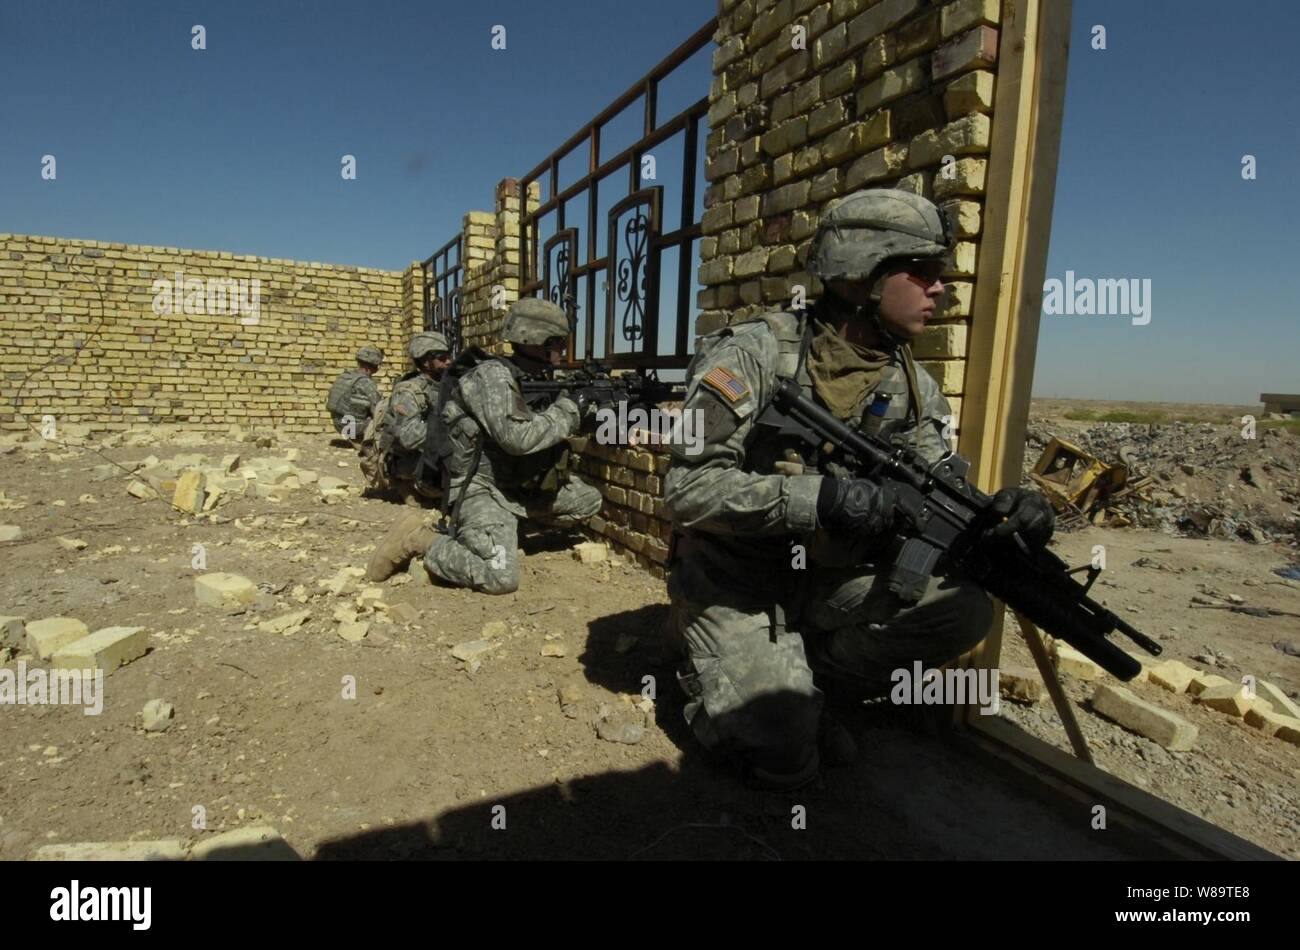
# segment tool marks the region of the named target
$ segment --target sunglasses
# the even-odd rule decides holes
[[[909,278],[923,288],[927,288],[942,279],[943,274],[947,271],[949,263],[946,257],[936,258],[920,258],[902,259],[894,262],[894,270],[906,273]]]

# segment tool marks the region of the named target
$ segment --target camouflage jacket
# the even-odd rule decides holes
[[[780,378],[795,379],[807,396],[817,399],[803,359],[810,330],[798,314],[778,311],[733,325],[702,338],[688,373],[684,412],[696,413],[703,430],[703,449],[688,455],[682,446],[673,446],[673,461],[665,480],[665,502],[679,539],[678,591],[689,599],[709,601],[725,598],[747,602],[780,600],[803,572],[791,570],[798,544],[802,544],[809,567],[842,567],[868,562],[891,538],[850,538],[819,529],[815,507],[823,476],[848,474],[766,427],[754,425],[770,404]],[[949,450],[943,436],[951,411],[935,380],[921,367],[915,368],[922,426],[918,429],[900,347],[878,385],[848,422],[894,443],[912,445],[927,458],[935,461]],[[881,394],[889,397],[889,407],[882,418],[864,415],[866,406]]]
[[[423,446],[427,431],[427,420],[438,404],[438,383],[418,371],[412,370],[401,377],[394,386],[390,399],[386,420],[391,440],[391,451],[401,454],[418,454]]]
[[[464,373],[451,388],[440,415],[451,450],[447,462],[452,488],[460,486],[473,472],[473,483],[490,489],[511,510],[522,517],[526,503],[536,495],[556,491],[567,473],[568,437],[579,428],[578,406],[568,397],[560,397],[542,412],[535,412],[526,405],[517,381],[522,372],[507,360],[487,357]]]
[[[350,369],[342,373],[334,382],[327,398],[327,406],[336,431],[342,432],[346,416],[351,416],[355,423],[356,438],[360,438],[381,399],[379,389],[372,377],[358,369]]]

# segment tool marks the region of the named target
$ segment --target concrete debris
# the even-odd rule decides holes
[[[636,744],[643,740],[646,733],[645,723],[647,718],[642,711],[633,707],[617,707],[612,709],[603,703],[598,711],[595,724],[598,737],[607,742],[626,744]]]
[[[1005,698],[1026,703],[1035,703],[1041,701],[1046,695],[1046,689],[1036,668],[1023,667],[1001,667],[999,671],[999,681],[1000,695]]]
[[[1196,698],[1196,702],[1239,719],[1243,718],[1250,709],[1258,707],[1266,711],[1273,711],[1272,705],[1265,700],[1248,698],[1242,684],[1229,684],[1205,688]]]
[[[487,653],[494,648],[494,645],[483,639],[458,643],[451,648],[451,653],[453,657],[468,664],[478,661]]]
[[[250,604],[255,601],[257,593],[256,585],[249,579],[240,575],[222,572],[214,572],[195,577],[195,595],[198,603],[216,607],[225,607]]]
[[[191,860],[279,861],[284,860],[301,860],[299,856],[274,828],[267,826],[251,826],[206,838],[194,845],[189,854]]]
[[[145,703],[142,712],[142,728],[147,732],[162,732],[168,728],[174,715],[174,707],[170,704],[161,699],[152,699]]]
[[[1185,693],[1193,680],[1200,672],[1176,660],[1168,660],[1152,666],[1148,670],[1148,680],[1156,685],[1175,693]]]
[[[185,859],[185,849],[183,843],[176,839],[156,840],[62,843],[40,846],[31,855],[29,860],[42,861],[179,861]]]
[[[318,586],[333,595],[339,596],[349,593],[356,588],[359,578],[363,577],[365,573],[364,568],[350,567],[342,567],[333,577],[318,581]]]
[[[300,609],[260,623],[257,629],[271,633],[276,633],[288,636],[292,634],[310,619],[311,613],[310,609]]]
[[[574,546],[573,550],[575,558],[585,564],[591,564],[603,562],[608,560],[608,548],[606,544],[595,542],[582,542]]]
[[[1278,429],[1260,428],[1245,438],[1240,420],[1229,423],[1189,422],[1099,422],[1082,429],[1069,430],[1070,447],[1084,459],[1072,468],[1076,476],[1085,471],[1089,462],[1104,470],[1111,464],[1100,460],[1122,459],[1122,487],[1075,500],[1075,512],[1085,503],[1094,506],[1081,512],[1092,523],[1152,527],[1168,534],[1233,539],[1256,544],[1295,536],[1297,520],[1295,510],[1300,498],[1300,454],[1295,441]],[[1032,419],[1027,429],[1027,448],[1053,448],[1052,443],[1065,428],[1046,419]],[[1049,472],[1030,473],[1038,453],[1029,450],[1026,455],[1025,484],[1039,483]],[[1060,504],[1062,526],[1068,529],[1084,522]]]
[[[1196,726],[1177,715],[1138,698],[1127,689],[1107,684],[1099,684],[1091,700],[1094,711],[1131,731],[1150,739],[1169,751],[1186,751],[1194,747],[1199,732]]]
[[[1095,680],[1100,678],[1104,671],[1100,666],[1087,657],[1064,642],[1054,640],[1051,647],[1051,654],[1058,672],[1068,674],[1077,678],[1087,680]]]
[[[339,624],[337,631],[340,637],[349,642],[358,642],[366,638],[372,625],[369,621],[346,621]]]
[[[206,499],[205,492],[205,478],[203,472],[189,468],[179,476],[173,496],[172,501],[173,506],[181,510],[193,513],[198,513],[202,511]]]
[[[419,620],[419,612],[415,607],[408,603],[399,603],[387,606],[387,613],[390,619],[403,624],[412,624]]]
[[[144,627],[113,626],[102,629],[58,649],[50,656],[54,668],[75,670],[94,669],[103,670],[106,675],[146,654],[149,648],[149,637]]]
[[[34,621],[26,625],[26,649],[42,660],[48,660],[55,651],[77,641],[89,634],[89,628],[82,621],[68,617],[52,617]]]

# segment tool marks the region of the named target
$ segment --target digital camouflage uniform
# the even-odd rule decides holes
[[[557,526],[575,526],[598,513],[602,499],[598,490],[567,472],[568,438],[579,426],[579,409],[573,400],[562,396],[543,412],[534,412],[525,405],[517,380],[522,371],[506,360],[482,355],[482,361],[459,377],[441,408],[441,417],[451,452],[448,460],[450,504],[455,515],[451,533],[438,533],[424,558],[429,571],[452,584],[498,595],[518,589],[519,573],[517,534],[518,519],[524,517]]]
[[[759,419],[768,409],[780,378],[794,378],[806,395],[817,399],[805,359],[813,321],[782,311],[733,325],[701,339],[690,369],[684,412],[702,412],[704,449],[691,456],[675,445],[664,496],[677,535],[668,583],[685,661],[678,677],[687,695],[685,717],[701,743],[772,774],[805,779],[815,773],[822,693],[814,684],[809,652],[819,670],[856,681],[866,693],[886,693],[891,671],[919,660],[928,667],[945,663],[976,645],[987,632],[991,616],[990,599],[973,584],[934,577],[920,602],[906,605],[884,585],[897,540],[893,534],[853,538],[818,527],[817,502],[824,475],[847,476]],[[923,368],[915,367],[916,390],[909,399],[908,351],[897,345],[875,388],[846,421],[896,444],[914,445],[925,458],[935,461],[949,450],[943,435],[951,411],[937,384]],[[828,294],[809,315],[834,325],[836,302]]]
[[[399,379],[392,392],[385,421],[390,445],[390,477],[397,482],[411,482],[415,477],[422,454],[430,416],[438,407],[438,383],[419,371],[411,371]]]
[[[354,443],[359,441],[371,420],[381,397],[378,387],[372,376],[357,368],[344,371],[332,384],[327,400],[327,406],[335,431],[344,434],[350,417],[352,434],[348,436]]]
[[[362,468],[368,487],[375,491],[393,488],[409,498],[414,495],[436,496],[437,474],[421,472],[421,461],[429,418],[437,411],[439,383],[417,367],[406,373],[396,382],[387,402],[365,434],[362,447]],[[413,361],[432,353],[445,352],[449,345],[441,333],[426,331],[414,336],[408,351]]]

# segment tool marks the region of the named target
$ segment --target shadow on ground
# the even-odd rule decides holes
[[[631,772],[613,771],[494,797],[432,816],[428,821],[370,831],[326,842],[317,850],[316,859],[505,859],[704,860],[913,859],[955,860],[1052,858],[1067,859],[1121,859],[1134,856],[1095,837],[1087,810],[1076,805],[1051,809],[988,769],[957,743],[926,735],[895,707],[877,705],[852,714],[846,721],[865,751],[858,765],[829,772],[811,786],[784,794],[743,788],[730,768],[708,759],[685,739],[677,768],[660,762]],[[667,715],[669,702],[658,706]]]

